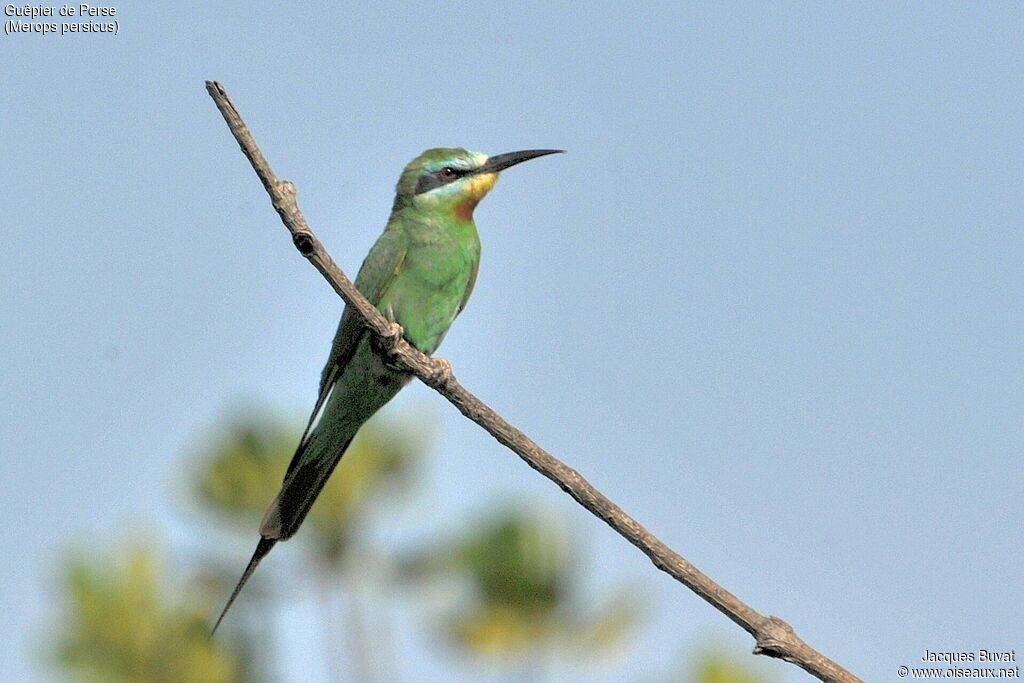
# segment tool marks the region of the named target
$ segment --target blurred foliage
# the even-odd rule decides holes
[[[760,674],[753,669],[743,665],[721,653],[707,653],[698,657],[693,668],[696,676],[688,676],[677,679],[681,682],[695,680],[699,683],[767,683],[770,679],[765,674]]]
[[[778,679],[771,674],[773,666],[784,666],[776,660],[760,657],[752,659],[745,653],[738,655],[739,650],[722,645],[701,648],[685,656],[674,670],[649,678],[642,679],[647,683],[771,683]]]
[[[422,433],[430,431],[399,427],[393,420],[374,418],[361,429],[311,510],[300,536],[314,545],[318,559],[326,565],[340,565],[359,528],[360,519],[382,495],[399,496],[414,479],[415,466],[427,448]],[[278,420],[249,416],[234,421],[216,437],[204,452],[195,481],[196,490],[204,506],[226,520],[243,524],[249,534],[255,530],[267,507],[279,491],[284,473],[300,438],[300,431]]]
[[[402,565],[406,579],[421,582],[457,582],[456,598],[441,623],[442,634],[466,653],[522,664],[531,659],[535,665],[545,659],[537,654],[570,656],[585,662],[620,645],[637,621],[637,606],[623,595],[608,599],[599,607],[587,607],[581,595],[580,558],[564,527],[550,517],[513,511],[488,512],[456,540],[442,543],[407,557]]]
[[[418,587],[449,589],[436,630],[462,654],[517,668],[527,681],[553,678],[557,658],[589,665],[606,661],[636,628],[640,615],[636,597],[618,590],[594,602],[583,597],[582,556],[566,528],[555,516],[524,512],[526,505],[486,509],[462,531],[409,554],[390,547],[384,559],[398,567],[397,578]],[[59,663],[77,680],[110,682],[239,683],[267,680],[269,641],[265,604],[258,619],[234,619],[225,636],[209,640],[210,616],[233,585],[242,566],[214,567],[197,562],[187,590],[177,590],[163,579],[153,552],[135,547],[114,561],[90,563],[76,557],[67,563],[66,617],[53,638]],[[376,571],[364,538],[368,514],[381,502],[399,500],[419,478],[418,465],[432,430],[427,425],[399,426],[394,420],[374,419],[360,432],[313,508],[299,537],[314,550],[312,572],[326,590],[319,598],[325,614],[325,646],[349,638],[348,666],[336,670],[346,680],[370,679],[370,653],[386,651],[385,642],[368,643],[355,625],[372,617],[373,609],[362,615],[349,611],[342,631],[333,631],[329,602],[331,585],[358,592],[358,585],[383,584],[396,578],[390,571]],[[251,413],[229,420],[203,446],[189,479],[200,508],[251,538],[276,492],[301,432],[282,420]],[[758,683],[766,680],[724,656],[709,654],[658,680],[706,683]],[[236,612],[269,595],[257,576]],[[331,663],[338,654],[332,649],[324,655]]]
[[[242,666],[236,653],[228,651],[222,643],[208,638],[208,607],[188,602],[188,592],[175,591],[163,581],[154,553],[133,548],[116,562],[91,564],[77,557],[67,563],[65,617],[57,632],[55,647],[59,663],[79,680],[113,683],[231,683],[262,679]]]

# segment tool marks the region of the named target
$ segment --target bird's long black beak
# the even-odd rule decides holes
[[[564,152],[564,150],[546,149],[539,150],[526,150],[507,153],[491,156],[487,160],[482,166],[474,170],[474,173],[496,173],[515,165],[542,156]]]

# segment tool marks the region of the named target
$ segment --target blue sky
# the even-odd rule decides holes
[[[787,619],[808,642],[868,680],[887,680],[926,650],[1021,649],[1024,386],[1024,198],[1024,14],[1018,4],[615,4],[530,3],[511,10],[496,5],[219,3],[118,3],[119,34],[0,36],[0,196],[5,216],[0,265],[0,377],[6,389],[0,420],[0,479],[11,531],[0,573],[2,591],[0,680],[50,680],[39,651],[53,617],[59,553],[74,543],[113,551],[129,530],[168,535],[184,548],[211,531],[182,512],[182,466],[205,431],[237,403],[253,399],[298,415],[311,403],[341,305],[324,281],[298,256],[202,85],[205,78],[223,81],[278,174],[297,183],[300,205],[314,229],[350,276],[384,225],[400,168],[425,147],[455,145],[495,153],[542,146],[570,151],[509,170],[476,214],[484,255],[475,295],[441,348],[464,384],[586,477],[675,549],[758,610]],[[747,651],[750,640],[428,390],[415,384],[398,399],[398,409],[434,411],[439,420],[429,525],[440,531],[496,498],[518,497],[563,513],[594,555],[595,586],[633,580],[647,586],[652,621],[615,676],[634,679],[710,634]],[[268,618],[280,632],[283,661],[309,661],[299,635],[309,602]],[[808,678],[781,663],[769,668],[786,681]],[[411,647],[403,668],[417,672],[422,648]],[[249,543],[237,547],[241,570]]]

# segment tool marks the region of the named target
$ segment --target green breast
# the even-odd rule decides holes
[[[436,350],[457,314],[473,283],[480,253],[479,237],[472,222],[458,224],[418,226],[409,236],[409,244],[401,270],[389,287],[382,301],[382,308],[390,306],[398,323],[404,328],[406,338],[424,353],[431,354]]]

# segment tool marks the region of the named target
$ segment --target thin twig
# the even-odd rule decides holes
[[[447,361],[432,358],[420,352],[404,340],[400,327],[386,320],[341,271],[308,226],[297,205],[294,184],[277,179],[222,85],[217,82],[206,81],[206,88],[221,112],[229,128],[263,184],[298,249],[324,277],[347,304],[355,309],[371,332],[379,338],[381,351],[390,356],[392,364],[414,375],[446,398],[460,411],[521,457],[528,465],[554,482],[585,508],[646,554],[656,566],[689,588],[756,638],[754,653],[782,659],[797,665],[822,681],[845,683],[863,683],[858,678],[805,643],[786,622],[779,618],[760,614],[700,571],[683,557],[668,547],[594,487],[576,471],[549,454],[461,385],[454,376]]]

